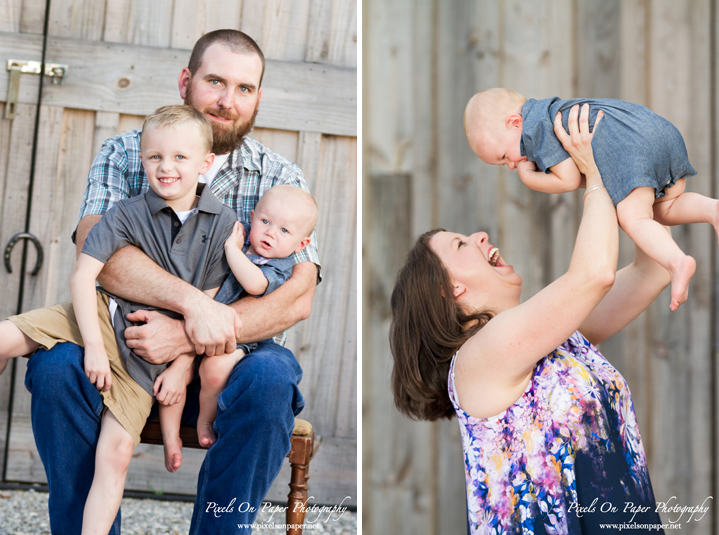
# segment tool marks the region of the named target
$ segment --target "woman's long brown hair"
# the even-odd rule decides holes
[[[430,237],[444,229],[434,229],[420,236],[409,253],[404,267],[399,271],[396,284],[391,297],[392,318],[390,328],[390,345],[394,360],[391,382],[395,403],[399,410],[413,419],[432,420],[451,417],[454,413],[448,394],[448,376],[451,360],[456,351],[493,316],[490,312],[467,313],[460,308],[455,301],[448,273],[438,256],[429,246]]]

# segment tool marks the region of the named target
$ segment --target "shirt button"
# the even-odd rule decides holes
[[[175,243],[178,244],[180,244],[181,240],[182,239],[178,238]]]
[[[173,224],[174,227],[176,228],[180,226],[179,222],[175,221]]]

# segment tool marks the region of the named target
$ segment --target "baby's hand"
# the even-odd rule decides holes
[[[169,367],[162,373],[158,376],[153,386],[153,394],[160,403],[164,405],[173,405],[181,401],[186,389],[185,373],[179,370],[174,370],[173,367]]]
[[[95,350],[86,348],[84,358],[84,364],[86,376],[96,387],[99,391],[109,391],[112,384],[112,377],[108,357],[104,348]]]
[[[524,160],[517,163],[517,171],[521,179],[529,173],[537,172],[538,170],[534,162],[528,160]]]
[[[232,247],[238,247],[241,251],[244,245],[245,237],[245,230],[243,225],[238,221],[234,225],[232,232],[225,242],[225,248]]]

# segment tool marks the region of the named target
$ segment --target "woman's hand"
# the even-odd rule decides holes
[[[582,105],[580,115],[578,103],[570,109],[568,121],[569,134],[563,129],[561,111],[556,114],[554,121],[554,132],[566,151],[570,154],[580,172],[585,175],[599,174],[594,159],[591,145],[594,134],[604,114],[602,110],[598,112],[593,131],[589,132],[589,104]],[[579,121],[576,120],[579,113]]]

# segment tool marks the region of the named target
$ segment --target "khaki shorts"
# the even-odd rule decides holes
[[[113,380],[109,391],[101,392],[105,405],[131,435],[135,446],[140,443],[140,434],[150,413],[154,398],[135,382],[127,371],[123,360],[120,356],[108,309],[109,297],[105,294],[97,292],[98,315],[104,343],[109,360]],[[52,348],[56,343],[71,342],[82,347],[84,345],[71,302],[38,309],[19,315],[7,318],[26,335],[46,349]]]

